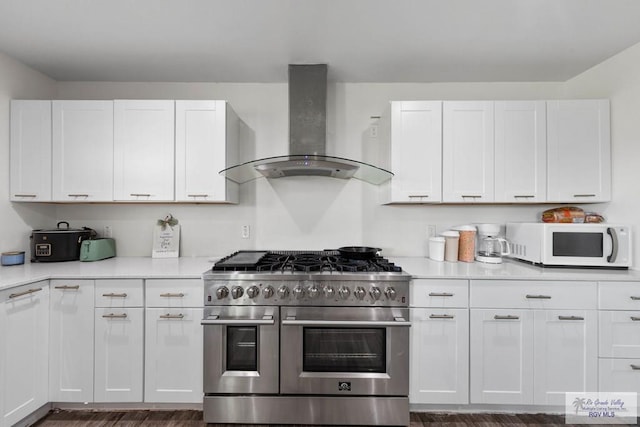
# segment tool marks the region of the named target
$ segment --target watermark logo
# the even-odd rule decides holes
[[[637,393],[613,392],[583,392],[579,393],[566,393],[565,398],[565,422],[568,424],[631,424],[635,425],[637,421]]]

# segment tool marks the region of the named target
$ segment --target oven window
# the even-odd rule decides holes
[[[386,328],[341,328],[305,327],[303,334],[303,370],[307,372],[341,372],[364,373],[368,372],[379,373],[385,372],[386,364]]]
[[[257,326],[227,326],[227,365],[226,369],[233,371],[257,371]]]
[[[553,232],[553,249],[552,247],[553,256],[566,257],[586,257],[603,258],[603,233],[571,232]]]

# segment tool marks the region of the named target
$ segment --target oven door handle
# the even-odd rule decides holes
[[[406,321],[403,317],[398,317],[391,321],[363,321],[351,320],[347,321],[339,320],[331,321],[333,320],[298,320],[291,316],[282,320],[282,325],[295,326],[312,326],[349,327],[353,326],[356,327],[363,326],[380,327],[411,326],[411,321]]]
[[[212,315],[214,316],[209,316],[201,321],[201,325],[274,325],[275,321],[272,315],[263,316],[262,318],[258,319],[247,319],[225,318],[220,318],[216,315]]]

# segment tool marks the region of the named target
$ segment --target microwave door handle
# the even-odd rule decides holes
[[[610,236],[611,240],[611,251],[610,255],[607,256],[607,262],[611,263],[615,263],[618,255],[618,248],[619,246],[618,237],[614,228],[608,226],[607,230],[607,234]]]

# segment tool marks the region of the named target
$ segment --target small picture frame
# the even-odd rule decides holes
[[[165,221],[160,220],[158,224],[155,225],[153,235],[153,239],[152,258],[175,258],[179,257],[180,225],[176,223],[174,224],[169,224],[165,217]]]

